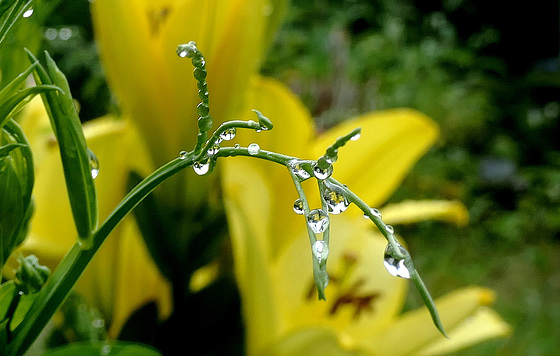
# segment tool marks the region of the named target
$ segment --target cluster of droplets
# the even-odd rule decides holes
[[[191,62],[194,67],[193,75],[197,82],[198,94],[200,101],[196,108],[199,117],[197,122],[199,131],[195,153],[199,153],[206,142],[207,133],[212,127],[213,121],[210,115],[208,86],[206,81],[207,73],[205,66],[205,59],[193,40],[188,43],[179,45],[176,51],[178,56],[182,58],[191,58]],[[194,171],[199,175],[207,174],[210,170],[210,163],[208,159],[203,162],[194,162],[193,167]],[[208,156],[213,156],[218,152],[219,148],[218,144],[209,148]]]

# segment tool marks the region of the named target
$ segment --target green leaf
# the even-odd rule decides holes
[[[45,85],[54,85],[62,89],[62,92],[54,91],[41,93],[54,131],[58,141],[68,194],[74,220],[82,247],[86,249],[91,248],[92,244],[93,232],[97,226],[98,212],[96,192],[91,170],[90,159],[80,120],[74,104],[66,78],[56,65],[53,59],[46,52],[47,70],[40,64],[36,67],[35,76],[36,82]],[[37,61],[33,54],[28,53],[32,63]]]
[[[33,71],[38,63],[36,62],[30,65],[26,70],[18,75],[3,88],[0,92],[0,103],[3,103],[23,86],[27,78]]]
[[[114,356],[160,356],[161,354],[155,349],[145,345],[134,343],[116,341],[108,343],[104,342],[98,342],[94,343],[84,342],[75,343],[49,350],[42,356],[72,356],[76,355],[87,356],[97,356],[101,355]]]
[[[24,320],[33,303],[38,297],[38,292],[33,294],[27,294],[21,295],[20,299],[10,323],[10,330],[12,331],[16,329]]]
[[[11,118],[25,106],[35,95],[51,90],[61,90],[58,87],[50,85],[41,85],[24,89],[19,91],[3,102],[0,102],[0,128]]]
[[[0,321],[3,321],[7,316],[8,311],[17,291],[14,281],[9,281],[0,285]]]
[[[4,158],[4,157],[8,156],[11,151],[16,148],[25,147],[25,145],[18,143],[11,143],[13,144],[8,144],[4,146],[0,147],[0,158]]]
[[[31,197],[34,181],[34,171],[32,153],[26,138],[18,124],[14,120],[9,120],[0,131],[0,145],[5,144],[0,149],[0,195],[3,199],[0,199],[0,269],[14,248],[20,244],[25,236],[33,209]]]
[[[0,350],[5,350],[7,346],[8,342],[8,326],[9,320],[7,319],[1,322],[0,323]]]
[[[1,3],[7,3],[3,6],[0,5],[0,10],[7,12],[3,22],[0,26],[0,49],[1,49],[13,28],[14,28],[15,24],[23,18],[23,13],[31,7],[35,0],[19,0],[13,1],[5,0]],[[13,3],[15,3],[8,12],[7,10]]]

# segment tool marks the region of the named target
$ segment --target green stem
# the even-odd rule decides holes
[[[372,213],[370,206],[361,199],[347,187],[331,177],[332,178],[328,178],[329,182],[337,185],[345,192],[345,196],[348,198],[349,202],[353,203],[367,215],[372,221],[391,246],[393,253],[396,258],[403,259],[408,257],[401,253],[398,242],[394,234],[387,230],[387,224],[383,222],[382,218]]]
[[[68,295],[80,276],[110,233],[123,219],[133,209],[163,181],[186,167],[190,166],[194,163],[192,154],[188,154],[183,159],[179,158],[169,162],[152,173],[129,192],[94,234],[92,247],[88,249],[83,249],[78,241],[68,252],[40,292],[39,295],[26,316],[27,322],[23,323],[14,331],[13,338],[6,351],[6,355],[21,355],[27,350]]]

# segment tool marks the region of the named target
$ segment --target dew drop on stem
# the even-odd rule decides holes
[[[388,244],[385,250],[384,255],[384,265],[387,270],[391,275],[407,279],[411,278],[410,277],[410,272],[405,264],[405,259],[396,257],[390,244]],[[398,247],[401,254],[408,257],[408,252],[398,243]]]
[[[313,232],[318,233],[322,233],[326,230],[329,225],[329,219],[328,215],[324,210],[320,209],[315,209],[311,211],[306,217],[308,226],[312,229]]]
[[[328,207],[329,213],[335,214],[339,214],[345,211],[349,207],[349,203],[346,197],[335,189],[329,189],[327,186],[322,193],[324,199]]]
[[[297,198],[299,199],[296,199],[293,205],[293,209],[295,213],[299,215],[303,215],[304,213],[303,203],[301,199]]]
[[[225,141],[227,141],[231,140],[235,137],[236,133],[236,128],[231,128],[224,131],[220,134],[220,138]]]
[[[88,148],[87,150],[88,160],[90,168],[91,175],[93,179],[96,179],[99,173],[99,162],[95,154]]]
[[[195,162],[193,165],[193,169],[197,175],[204,175],[209,172],[210,165],[209,162],[202,163],[200,162]]]
[[[318,240],[313,243],[312,248],[312,252],[314,256],[317,260],[320,265],[323,261],[324,263],[328,257],[329,253],[329,249],[328,245],[325,241],[319,240]]]
[[[293,174],[297,176],[300,180],[305,180],[311,177],[310,173],[307,172],[303,167],[303,163],[296,159],[292,159],[288,164],[289,167]]]
[[[260,147],[259,145],[255,143],[251,143],[248,147],[248,153],[251,155],[257,155],[260,151]]]

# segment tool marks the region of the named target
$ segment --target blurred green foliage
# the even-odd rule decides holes
[[[416,108],[439,122],[442,132],[440,142],[420,162],[391,200],[396,202],[412,198],[461,199],[469,209],[471,222],[466,229],[430,222],[399,228],[414,255],[417,268],[426,275],[427,283],[436,295],[466,284],[481,284],[495,289],[498,293],[497,308],[516,330],[510,339],[489,342],[460,353],[467,355],[490,354],[524,355],[529,354],[554,354],[560,347],[560,310],[557,297],[560,293],[560,267],[556,257],[560,249],[560,144],[558,140],[560,112],[559,3],[553,2],[513,7],[477,1],[445,0],[416,3],[411,0],[378,0],[312,1],[292,0],[292,7],[263,68],[263,72],[288,83],[314,113],[320,127],[328,127],[352,116],[372,110],[403,106]],[[419,297],[411,293],[408,306],[420,305]]]
[[[471,220],[469,227],[461,228],[430,222],[399,228],[415,258],[415,264],[436,296],[460,286],[476,283],[494,288],[498,294],[496,309],[516,328],[510,339],[489,342],[460,353],[464,355],[495,354],[514,355],[553,354],[560,349],[560,263],[557,257],[560,252],[560,144],[558,140],[560,112],[559,2],[547,1],[538,4],[506,5],[482,1],[444,0],[416,3],[411,0],[292,0],[292,6],[261,71],[287,83],[312,111],[322,129],[352,116],[372,110],[403,106],[417,108],[441,124],[442,140],[420,162],[391,200],[430,198],[461,199],[470,210]],[[114,109],[93,42],[87,0],[51,2],[55,7],[42,28],[44,49],[48,49],[68,78],[74,97],[81,103],[81,120],[94,118]],[[419,296],[410,293],[409,306],[420,306]]]

